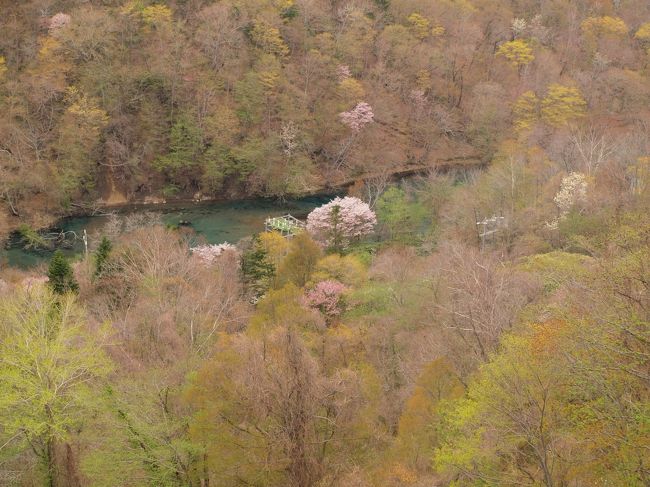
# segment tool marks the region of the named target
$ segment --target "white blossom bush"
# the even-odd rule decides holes
[[[204,262],[207,264],[213,264],[224,252],[238,252],[237,247],[227,242],[219,244],[211,244],[203,245],[191,248],[191,252]]]
[[[519,37],[523,35],[527,29],[528,25],[526,20],[522,18],[514,18],[511,23],[511,29],[515,37]]]
[[[376,216],[368,204],[355,197],[338,197],[328,203],[312,211],[307,218],[307,230],[315,240],[326,246],[338,249],[343,249],[351,243],[360,239],[372,233],[377,222]]]
[[[577,203],[582,203],[586,200],[587,192],[587,181],[585,175],[581,173],[574,172],[563,178],[560,189],[554,198],[554,200],[560,211],[560,215],[566,215]]]
[[[563,178],[560,189],[554,198],[554,201],[558,208],[560,217],[547,224],[547,227],[554,229],[558,228],[559,221],[565,218],[576,204],[585,203],[587,195],[587,180],[585,174],[574,172]]]

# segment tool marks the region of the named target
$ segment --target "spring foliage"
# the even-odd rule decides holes
[[[547,94],[541,103],[541,116],[544,121],[553,126],[561,126],[566,124],[585,115],[587,104],[578,88],[556,84],[551,84],[548,88]]]
[[[0,458],[11,452],[30,450],[35,452],[49,485],[58,485],[57,446],[69,440],[94,410],[93,394],[110,370],[110,364],[102,347],[102,331],[90,332],[86,325],[84,313],[71,293],[61,298],[45,287],[37,285],[0,301],[0,417],[3,448],[0,452]]]
[[[502,56],[514,67],[519,68],[528,64],[534,60],[533,52],[528,42],[522,39],[517,39],[512,41],[506,42],[500,45],[496,55],[498,56]]]
[[[185,487],[189,486],[324,487],[646,486],[650,477],[649,351],[650,176],[648,63],[650,8],[648,1],[361,0],[23,1],[2,1],[0,53],[0,231],[20,228],[26,243],[46,249],[51,243],[35,230],[74,209],[91,208],[120,192],[128,198],[286,197],[345,184],[350,192],[309,215],[309,230],[285,238],[274,231],[236,243],[242,254],[206,248],[209,265],[191,251],[192,228],[165,228],[147,218],[128,217],[104,230],[112,244],[69,263],[60,254],[53,257],[48,286],[42,269],[0,269],[0,484],[18,487]],[[393,173],[418,172],[394,185]]]

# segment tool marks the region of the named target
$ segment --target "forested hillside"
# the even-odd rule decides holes
[[[498,487],[646,487],[650,482],[650,4],[645,0],[133,0],[0,0],[0,232],[21,226],[24,242],[33,248],[49,244],[35,231],[62,215],[129,201],[297,195],[345,183],[347,194],[315,208],[303,223],[289,219],[238,242],[208,242],[187,223],[168,225],[154,212],[113,216],[101,230],[89,235],[89,251],[70,258],[58,250],[46,265],[25,270],[0,266],[0,485],[15,487]],[[390,176],[406,170],[418,171],[405,179]]]
[[[627,136],[626,151],[639,152],[637,137],[644,133],[650,90],[646,73],[650,39],[647,1],[600,1],[384,0],[328,1],[324,0],[124,1],[6,0],[2,1],[0,158],[3,227],[16,227],[17,218],[40,227],[53,216],[94,202],[121,203],[130,200],[299,194],[363,176],[381,174],[410,166],[469,165],[490,161],[504,139],[529,128],[533,135],[524,143],[571,168],[598,164],[599,152],[592,149],[606,129],[607,139]],[[590,114],[589,131],[579,134],[560,129],[569,121]]]

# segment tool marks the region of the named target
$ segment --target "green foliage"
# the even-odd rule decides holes
[[[390,310],[391,295],[392,291],[389,285],[381,283],[369,283],[361,287],[352,291],[348,296],[349,305],[350,310],[346,313],[346,317],[353,318],[385,316]]]
[[[203,163],[202,188],[208,192],[217,192],[222,189],[223,184],[226,177],[233,172],[233,166],[230,151],[226,148],[216,145],[208,148],[203,159]]]
[[[358,259],[364,266],[369,267],[371,264],[375,255],[381,247],[381,243],[377,242],[358,242],[353,244],[346,249],[346,254],[351,255]]]
[[[79,288],[78,284],[76,280],[71,266],[64,254],[58,249],[53,255],[50,261],[47,273],[48,279],[49,279],[48,284],[54,293],[61,295],[71,292],[76,293]]]
[[[297,286],[301,287],[308,283],[322,254],[320,247],[311,238],[307,232],[300,232],[296,236],[292,237],[290,250],[280,266],[277,273],[277,282],[281,285],[291,282]]]
[[[93,484],[103,487],[126,485],[123,479],[139,479],[142,485],[152,485],[170,487],[191,483],[197,469],[201,467],[200,456],[204,448],[188,439],[187,430],[188,418],[184,409],[183,389],[176,385],[159,385],[163,379],[155,370],[150,370],[148,381],[142,382],[125,379],[107,388],[96,399],[102,406],[102,414],[95,419],[96,430],[85,433],[84,439],[94,444],[94,449],[83,457],[82,472],[94,480]]]
[[[387,237],[391,240],[411,245],[419,244],[428,219],[426,208],[412,195],[407,194],[407,192],[397,186],[392,186],[381,195],[377,202],[376,208],[378,220],[384,231]]]
[[[238,105],[236,113],[242,124],[248,126],[262,122],[263,112],[265,100],[264,88],[257,73],[253,71],[249,71],[235,86],[235,94]]]
[[[315,326],[316,321],[315,316],[303,304],[302,291],[291,282],[281,288],[269,290],[259,302],[256,307],[256,313],[251,319],[251,330],[257,333],[268,333],[279,327],[294,326],[302,328],[310,326]]]
[[[0,300],[0,424],[0,439],[3,445],[0,456],[3,465],[14,460],[11,456],[32,450],[38,458],[43,476],[41,485],[65,485],[60,480],[65,477],[65,459],[57,454],[57,449],[85,427],[96,411],[93,393],[110,371],[110,362],[101,347],[104,330],[90,330],[86,327],[84,314],[72,295],[56,296],[44,286],[34,286],[28,292],[22,291],[13,296]]]
[[[230,175],[237,176],[240,181],[244,179],[261,167],[263,167],[269,155],[269,141],[261,139],[254,138],[248,140],[241,145],[231,150],[231,157],[225,160],[224,169],[224,174],[228,176]]]
[[[291,3],[291,5],[287,6],[282,9],[280,13],[280,17],[286,20],[290,20],[296,18],[299,14],[299,10],[297,6],[295,4]]]
[[[162,189],[162,192],[163,196],[168,197],[172,197],[177,194],[178,194],[181,188],[180,188],[178,184],[172,183],[168,183],[170,184],[166,184]]]
[[[549,253],[533,255],[525,259],[520,265],[522,269],[535,274],[542,278],[545,292],[549,294],[553,293],[561,287],[576,281],[581,281],[587,278],[589,274],[589,268],[594,262],[592,258],[584,255],[559,251],[555,251]]]
[[[168,154],[159,158],[154,162],[154,166],[160,171],[164,172],[174,180],[185,170],[197,164],[201,156],[203,149],[202,133],[190,116],[183,115],[174,123],[171,129]]]
[[[32,248],[48,248],[49,245],[46,239],[30,226],[26,224],[21,224],[17,231],[21,237],[24,244],[25,248],[29,249]]]
[[[330,254],[319,260],[311,279],[315,282],[330,280],[335,280],[349,286],[354,286],[362,284],[366,279],[366,268],[359,258],[355,255],[348,255],[342,256],[338,254]]]
[[[648,429],[647,389],[637,375],[625,372],[635,369],[648,355],[640,344],[647,336],[647,322],[629,321],[638,303],[628,297],[619,298],[609,292],[623,283],[615,277],[621,271],[631,277],[640,271],[636,263],[622,271],[618,263],[605,264],[605,271],[581,267],[581,257],[558,253],[529,261],[533,268],[541,269],[553,285],[563,281],[566,289],[571,289],[572,277],[558,277],[560,273],[571,274],[575,269],[589,280],[589,297],[606,300],[593,307],[575,311],[576,304],[562,303],[562,310],[545,309],[544,316],[561,315],[560,319],[551,317],[541,324],[528,324],[517,333],[502,339],[500,352],[485,365],[469,388],[468,397],[451,406],[444,423],[442,445],[435,454],[435,462],[439,469],[461,479],[461,485],[490,481],[499,483],[531,480],[542,485],[563,484],[573,477],[589,481],[606,481],[616,485],[642,486],[644,471],[648,469],[650,458],[637,449],[645,442],[637,433]],[[623,433],[616,437],[610,435],[614,429]],[[629,329],[631,339],[622,337]]]
[[[608,222],[607,215],[589,215],[573,209],[560,220],[558,226],[560,234],[568,244],[579,246],[584,240],[596,241],[600,238],[604,238],[608,231]]]

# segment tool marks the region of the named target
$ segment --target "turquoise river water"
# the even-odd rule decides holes
[[[157,213],[165,224],[177,225],[181,222],[189,222],[188,227],[194,230],[198,237],[210,243],[220,243],[225,241],[233,243],[263,230],[265,218],[273,216],[278,216],[289,213],[298,218],[304,219],[312,209],[330,200],[332,195],[307,197],[295,200],[260,199],[217,203],[199,203],[186,205],[125,208],[118,213],[125,215],[146,212]],[[8,266],[22,268],[31,268],[43,265],[50,257],[53,250],[41,250],[25,249],[20,239],[14,235],[4,249],[0,249],[0,267]],[[57,230],[73,231],[79,235],[86,230],[91,239],[97,239],[110,217],[105,215],[97,216],[73,217],[62,220],[57,224]],[[80,239],[72,240],[68,239],[67,243],[62,249],[69,257],[74,257],[83,251],[83,243]]]

